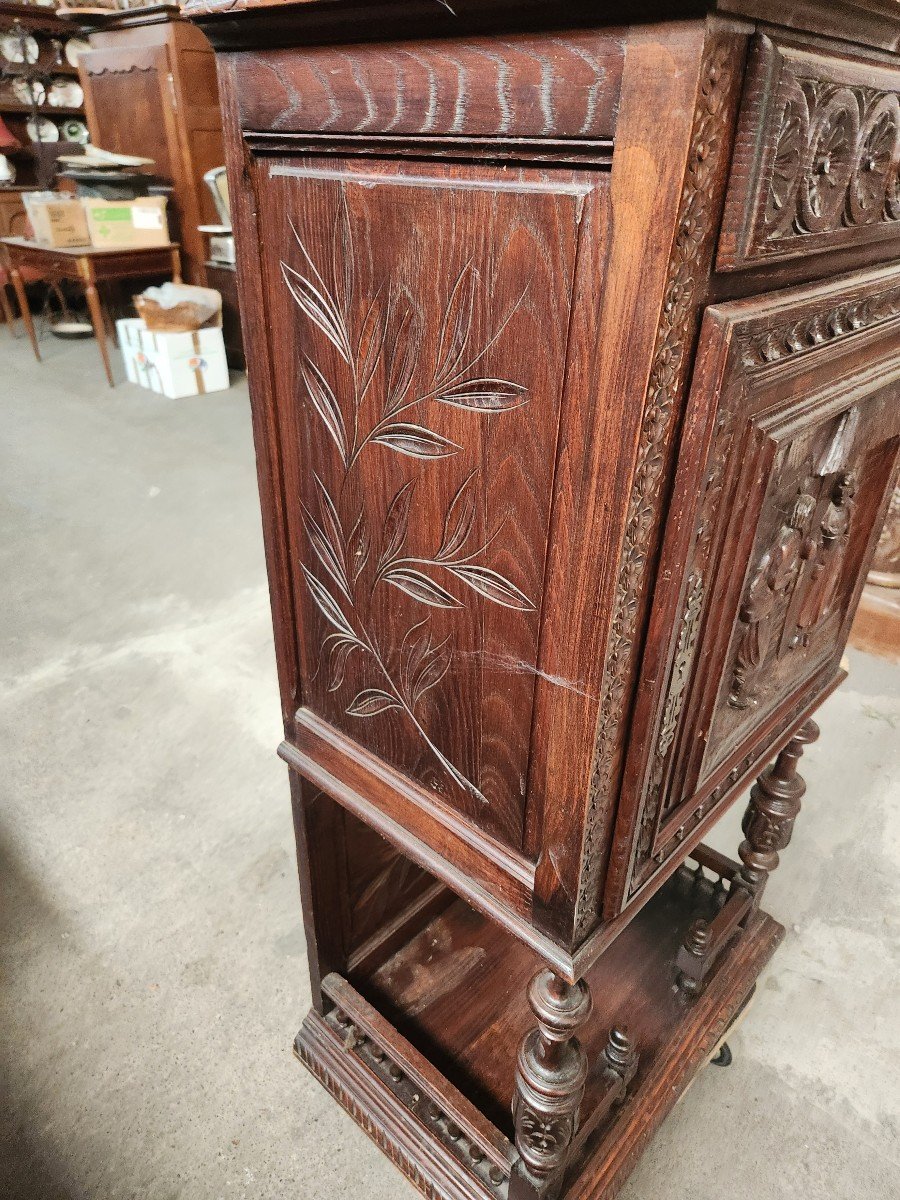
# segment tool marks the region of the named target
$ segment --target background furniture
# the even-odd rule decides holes
[[[704,16],[688,5],[628,4],[629,26],[598,26],[598,6],[409,3],[401,6],[197,0],[188,5],[217,47],[273,611],[314,1002],[296,1041],[297,1055],[428,1197],[598,1200],[615,1194],[642,1147],[741,1011],[784,930],[759,907],[766,881],[790,840],[804,790],[797,760],[818,734],[810,714],[842,679],[841,655],[896,477],[900,430],[900,23],[880,0],[786,5],[730,0]],[[703,846],[704,834],[754,779],[736,862]]]
[[[228,362],[231,369],[244,371],[246,367],[241,330],[235,267],[230,265],[207,260],[206,265],[207,285],[219,291],[222,297],[223,334]]]
[[[25,238],[2,238],[0,242],[4,248],[9,272],[24,323],[37,359],[40,355],[34,324],[28,305],[22,274],[30,270],[42,280],[72,280],[83,287],[93,329],[110,387],[114,385],[107,344],[107,322],[98,288],[107,283],[157,275],[181,282],[179,247],[175,244],[163,247],[120,249],[99,249],[94,247],[60,248],[46,247]]]
[[[34,39],[39,49],[37,62],[12,63],[0,57],[0,118],[19,144],[13,148],[0,146],[0,152],[11,160],[17,174],[13,183],[0,184],[0,237],[25,235],[26,218],[21,196],[26,191],[52,187],[56,173],[57,158],[60,153],[78,153],[78,145],[65,140],[65,124],[71,118],[84,118],[84,105],[65,107],[51,105],[45,97],[44,103],[25,103],[15,94],[14,87],[17,81],[40,86],[46,95],[55,79],[71,79],[77,81],[79,71],[65,58],[65,45],[70,39],[84,35],[84,27],[79,23],[66,20],[47,7],[4,1],[0,6],[0,38],[11,34]],[[37,116],[53,122],[60,131],[60,140],[56,142],[33,141],[27,130],[28,120]]]
[[[900,663],[900,486],[893,494],[850,636],[850,641],[854,646]]]
[[[203,180],[205,172],[223,162],[222,128],[214,58],[206,38],[195,27],[179,18],[177,7],[144,14],[138,9],[105,21],[103,29],[90,34],[91,50],[81,57],[79,66],[92,142],[110,151],[154,158],[153,173],[171,181],[174,188],[169,209],[171,229],[182,245],[186,281],[206,287],[205,248],[197,225],[216,221],[215,207]]]

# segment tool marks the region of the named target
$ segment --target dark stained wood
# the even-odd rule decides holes
[[[460,44],[450,40],[316,48],[299,57],[290,50],[237,56],[235,68],[242,127],[253,130],[439,136],[545,138],[556,135],[589,139],[611,138],[617,109],[624,48],[622,30],[551,35],[518,35],[509,39],[471,38]],[[409,96],[430,98],[426,105],[406,101]],[[260,76],[268,81],[265,90],[254,86]]]
[[[536,1023],[526,995],[540,960],[492,922],[457,901],[423,930],[367,980],[356,978],[352,982],[382,1012],[511,1138],[513,1133],[511,1107],[512,1072],[520,1042]],[[673,1018],[683,1007],[674,990],[677,952],[691,921],[703,916],[711,918],[719,911],[708,887],[699,890],[687,872],[666,884],[583,978],[594,1003],[594,1013],[578,1034],[591,1067],[581,1108],[585,1121],[605,1091],[602,1056],[610,1028],[623,1023],[639,1052],[638,1083],[664,1044]]]
[[[835,677],[886,502],[900,447],[900,371],[899,272],[890,268],[706,310],[662,566],[668,585],[658,591],[632,729],[648,731],[633,739],[616,836],[625,870],[607,879],[609,912],[616,912],[678,846],[688,830],[722,800],[720,767],[762,740],[765,724],[775,716],[792,721],[811,685]],[[854,521],[853,552],[847,553],[848,521]],[[723,504],[726,496],[741,496],[741,506]],[[834,391],[834,378],[845,380],[845,390]]]
[[[202,2],[190,4],[217,46],[281,694],[316,1008],[297,1037],[298,1054],[425,1195],[460,1200],[610,1199],[647,1140],[742,1007],[782,931],[758,909],[762,882],[789,838],[803,786],[794,768],[813,711],[844,677],[840,658],[896,479],[900,434],[900,286],[893,200],[900,164],[898,24],[879,0],[782,7],[729,0],[734,17],[673,5],[627,5],[606,28],[595,10],[463,0],[457,6]],[[757,775],[738,864],[699,843]]]

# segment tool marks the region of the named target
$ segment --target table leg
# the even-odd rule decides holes
[[[9,328],[11,336],[16,337],[15,323],[15,319],[6,288],[5,280],[0,283],[0,304],[5,322]]]
[[[112,388],[114,383],[108,351],[106,330],[103,309],[95,284],[88,281],[85,286],[85,294],[94,332],[100,351],[109,384]]]
[[[182,284],[180,253],[176,248],[171,251],[172,263],[172,282],[176,284]]]
[[[41,360],[36,334],[32,317],[28,304],[27,296],[21,274],[16,266],[10,266],[10,276],[19,306],[21,316],[30,340],[36,360]]]

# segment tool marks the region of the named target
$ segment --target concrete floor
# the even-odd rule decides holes
[[[25,343],[0,330],[0,509],[4,645],[0,692],[0,754],[4,795],[0,812],[0,1196],[7,1200],[265,1200],[292,1196],[331,1200],[365,1191],[366,1200],[415,1196],[412,1189],[291,1056],[291,1039],[309,1002],[284,770],[273,754],[280,732],[246,390],[173,403],[131,386],[105,387],[94,345],[44,341],[46,362],[38,367]],[[733,1041],[734,1067],[704,1071],[644,1157],[623,1194],[626,1200],[878,1199],[900,1196],[900,1005],[898,1001],[900,670],[855,654],[850,681],[822,710],[823,739],[806,758],[810,792],[792,844],[770,886],[767,907],[790,928],[753,1011]],[[733,812],[716,834],[717,845],[734,852],[739,813]]]

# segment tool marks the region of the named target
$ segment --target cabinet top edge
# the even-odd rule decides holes
[[[900,0],[623,0],[615,6],[591,0],[574,0],[565,6],[551,0],[184,0],[181,12],[202,27],[216,49],[226,51],[345,41],[381,41],[403,36],[449,37],[478,32],[622,26],[627,23],[660,22],[701,17],[713,13],[900,53]]]

